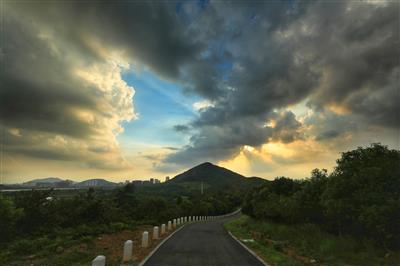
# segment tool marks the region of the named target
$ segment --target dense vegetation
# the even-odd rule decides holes
[[[381,247],[377,247],[373,240],[367,239],[359,239],[350,235],[344,235],[340,236],[328,232],[322,228],[318,224],[306,223],[292,224],[256,219],[244,215],[237,219],[233,220],[224,225],[225,227],[236,236],[241,239],[247,239],[246,244],[271,265],[287,266],[310,265],[336,266],[340,265],[385,266],[383,265],[392,266],[399,265],[400,257],[400,251],[388,251]]]
[[[64,192],[49,190],[45,191],[37,190],[18,192],[7,196],[0,194],[0,247],[5,248],[11,252],[8,257],[18,254],[28,255],[43,248],[47,249],[49,244],[59,242],[63,244],[69,241],[79,240],[105,233],[110,233],[144,224],[151,224],[156,225],[176,217],[192,215],[216,215],[231,212],[240,205],[240,198],[230,191],[223,193],[217,193],[209,192],[203,195],[198,190],[194,191],[181,188],[174,186],[157,186],[137,188],[132,184],[128,184],[123,187],[113,190],[90,189],[85,191],[76,192],[72,191]],[[51,247],[56,249],[57,245]],[[159,196],[165,194],[169,196]]]
[[[383,251],[400,249],[400,150],[391,150],[381,144],[374,144],[369,147],[343,153],[332,173],[328,174],[326,170],[313,169],[310,179],[298,180],[282,177],[269,182],[256,178],[246,178],[208,163],[200,165],[180,175],[180,180],[149,186],[135,187],[132,183],[113,190],[92,189],[75,191],[34,190],[0,195],[0,262],[17,254],[31,254],[39,250],[49,250],[50,244],[54,252],[59,244],[76,243],[103,233],[111,233],[145,224],[159,224],[175,217],[191,215],[216,215],[230,212],[242,204],[244,213],[251,217],[239,221],[231,227],[244,234],[260,231],[263,240],[273,238],[291,240],[294,246],[316,258],[326,258],[328,254],[335,254],[336,260],[358,262],[346,253],[329,253],[334,249],[340,250],[342,246],[356,254],[370,254],[364,256],[365,261],[371,260],[372,252],[366,252],[371,243]],[[278,256],[277,261],[283,259],[274,251],[268,250],[268,256]],[[214,174],[215,178],[205,178]],[[201,187],[206,193],[201,194]],[[266,250],[266,245],[259,247]],[[368,243],[367,245],[354,243]]]
[[[368,238],[386,249],[400,249],[400,151],[388,149],[385,145],[374,144],[369,147],[356,149],[342,154],[341,158],[337,160],[337,165],[332,173],[328,174],[325,169],[317,169],[313,170],[310,178],[303,180],[294,180],[284,177],[277,178],[273,181],[255,189],[247,194],[243,208],[243,212],[256,219],[294,225],[305,224],[315,224],[327,231],[339,235],[350,235],[360,239]]]

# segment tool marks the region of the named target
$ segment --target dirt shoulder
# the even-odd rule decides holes
[[[88,238],[83,238],[74,242],[73,244],[66,242],[59,241],[57,246],[45,246],[41,251],[34,254],[19,256],[14,256],[8,259],[4,265],[33,266],[70,266],[91,265],[92,260],[98,255],[102,255],[106,256],[106,266],[122,265],[123,246],[126,240],[133,240],[133,260],[127,265],[137,265],[164,239],[179,228],[168,231],[157,240],[152,239],[153,226],[149,225],[143,225],[131,230],[124,230],[114,233],[102,234],[96,237]],[[146,249],[141,247],[142,235],[144,231],[149,231],[149,245]]]

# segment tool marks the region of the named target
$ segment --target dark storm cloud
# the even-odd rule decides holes
[[[98,145],[99,136],[113,142],[108,134],[118,131],[117,124],[122,120],[129,120],[133,114],[131,95],[118,79],[110,92],[103,88],[108,81],[96,81],[113,71],[107,54],[114,50],[123,51],[126,61],[135,65],[143,64],[167,79],[177,79],[180,74],[180,68],[191,61],[195,61],[202,43],[194,43],[185,35],[183,26],[174,14],[173,5],[160,3],[144,2],[136,3],[123,1],[79,2],[9,2],[5,3],[3,32],[4,40],[1,48],[3,69],[0,74],[1,85],[0,94],[0,123],[7,130],[19,130],[24,132],[14,144],[8,139],[7,152],[40,158],[71,159],[71,154],[66,155],[62,145],[69,145],[61,142],[56,147],[44,142],[42,147],[32,147],[37,140],[26,137],[30,134],[45,135],[50,139],[58,135],[70,137],[69,142],[76,138],[86,141],[87,148],[84,160],[91,161],[89,154],[100,155],[116,149],[114,142],[107,146]],[[18,143],[24,143],[29,149],[22,148]],[[100,76],[91,76],[94,69]],[[79,160],[79,154],[75,154],[75,159]]]
[[[168,163],[190,163],[197,161],[226,159],[238,153],[245,144],[256,147],[270,141],[290,142],[308,137],[302,133],[302,125],[288,107],[306,99],[315,112],[323,115],[305,123],[318,129],[313,132],[317,140],[349,131],[347,118],[388,128],[398,126],[399,101],[398,84],[400,50],[399,45],[399,3],[382,1],[373,3],[350,1],[298,1],[254,3],[218,2],[202,5],[192,2],[175,3],[169,2],[90,1],[86,2],[7,3],[4,21],[5,40],[2,59],[7,67],[1,74],[0,107],[2,124],[9,128],[58,134],[84,139],[98,133],[100,127],[108,123],[113,114],[107,111],[107,107],[120,105],[105,100],[104,93],[90,83],[83,83],[73,70],[108,62],[103,51],[123,50],[123,57],[133,66],[144,65],[162,77],[180,82],[187,92],[206,98],[213,105],[199,110],[199,117],[187,125],[179,125],[174,128],[182,132],[190,130],[192,136],[188,145],[164,159]],[[332,119],[342,128],[317,128],[327,118],[326,111],[329,107],[343,110],[343,118]],[[78,109],[107,121],[95,126],[99,119],[84,119],[76,114]],[[123,113],[118,121],[127,119],[126,110],[117,110]],[[98,147],[92,151],[108,151],[108,147]],[[274,127],[266,126],[272,121],[276,122]]]
[[[82,142],[67,142],[67,139],[54,135],[53,132],[38,134],[32,134],[31,131],[20,131],[19,134],[12,134],[4,129],[0,128],[4,133],[2,137],[4,138],[3,146],[5,159],[11,158],[13,161],[22,162],[27,158],[33,158],[48,161],[56,161],[64,163],[72,163],[76,166],[87,168],[94,168],[106,170],[120,170],[129,169],[125,161],[120,157],[113,158],[114,152],[112,149],[102,146],[102,144],[93,144],[88,143],[82,144]],[[85,144],[89,146],[88,148],[84,148]],[[103,156],[107,158],[105,160]]]
[[[197,130],[186,148],[168,157],[167,162],[182,163],[189,158],[201,158],[226,159],[238,152],[243,145],[259,145],[270,140],[287,143],[307,137],[300,132],[301,125],[291,113],[286,113],[274,129],[261,126],[267,122],[276,118],[276,110],[284,109],[307,98],[309,107],[324,114],[319,119],[330,119],[324,110],[329,107],[345,110],[345,114],[330,118],[334,125],[342,126],[337,130],[331,129],[327,123],[319,123],[326,125],[325,132],[322,128],[307,133],[316,135],[317,141],[357,129],[350,121],[387,127],[398,127],[399,122],[397,114],[399,110],[398,79],[400,68],[398,59],[400,55],[398,1],[369,3],[350,1],[335,2],[307,1],[290,5],[283,3],[235,7],[232,3],[215,3],[198,20],[202,23],[191,27],[199,32],[199,38],[210,38],[210,48],[207,58],[212,58],[224,53],[229,54],[229,59],[224,59],[233,66],[228,71],[220,72],[217,81],[209,80],[208,89],[214,92],[204,93],[204,88],[194,87],[200,95],[204,95],[213,101],[214,105],[200,112],[200,117],[190,124]],[[240,120],[244,130],[233,130]],[[212,47],[223,47],[223,52]],[[204,30],[202,24],[208,25]]]
[[[190,127],[186,125],[175,125],[174,128],[175,131],[180,132],[186,133],[187,132],[190,130]]]
[[[214,161],[222,159],[226,159],[239,152],[242,146],[246,144],[248,145],[257,146],[261,144],[271,135],[272,131],[270,128],[261,126],[257,127],[254,127],[254,122],[249,119],[244,119],[240,120],[232,121],[229,123],[225,123],[223,127],[216,125],[202,126],[199,131],[192,136],[190,140],[190,145],[186,146],[183,151],[179,151],[169,156],[166,160],[166,162],[190,165],[194,162],[199,163],[208,159]]]
[[[320,134],[316,136],[316,140],[320,141],[321,140],[327,140],[338,137],[340,134],[341,133],[335,130],[327,130],[329,131],[325,131]]]
[[[77,155],[75,154],[69,153],[71,154],[61,152],[57,150],[53,149],[44,149],[40,147],[39,147],[32,149],[28,149],[21,147],[19,148],[14,148],[7,151],[11,154],[15,153],[18,154],[22,154],[25,156],[29,156],[41,159],[61,161],[73,161],[77,159]]]
[[[305,118],[303,122],[304,126],[312,128],[307,133],[311,138],[315,138],[316,141],[329,141],[333,139],[338,138],[339,136],[343,137],[349,134],[353,134],[362,130],[366,130],[367,125],[361,126],[357,121],[357,117],[353,114],[349,114],[345,116],[336,114],[329,111],[325,110],[323,111],[315,112]]]
[[[299,48],[303,52],[311,51],[317,56],[321,56],[316,63],[320,65],[323,71],[321,78],[322,83],[311,103],[321,107],[327,104],[339,105],[361,116],[366,122],[395,128],[399,121],[395,114],[399,111],[398,107],[399,97],[396,92],[398,85],[399,63],[400,52],[398,27],[400,17],[398,12],[399,3],[395,1],[389,2],[382,1],[369,4],[359,2],[335,4],[335,12],[326,9],[326,5],[320,3],[312,7],[310,11],[317,15],[305,18],[302,22],[312,26],[312,38],[308,41],[303,37],[298,38],[308,48]]]
[[[175,147],[163,147],[164,149],[169,150],[176,151],[180,149],[176,147]]]
[[[90,133],[90,126],[77,119],[70,111],[74,106],[98,111],[96,91],[91,89],[82,90],[80,81],[70,73],[69,67],[75,62],[68,62],[68,56],[81,57],[86,64],[100,62],[104,60],[96,49],[90,46],[87,39],[91,37],[98,39],[109,48],[118,48],[126,50],[133,60],[141,61],[163,76],[170,78],[178,78],[179,68],[194,57],[200,45],[190,43],[189,38],[185,38],[182,27],[177,21],[169,7],[163,4],[148,3],[106,2],[55,2],[42,4],[25,2],[23,3],[7,3],[4,21],[4,34],[6,38],[2,50],[4,54],[3,62],[6,67],[1,74],[2,88],[0,92],[1,105],[1,117],[4,123],[10,126],[41,130],[76,136],[84,136]],[[53,33],[56,40],[66,46],[72,55],[57,55],[56,51],[52,51],[52,41],[40,36],[42,30]]]
[[[91,128],[86,124],[81,122],[70,112],[73,107],[82,107],[89,109],[96,110],[96,95],[91,90],[85,91],[77,79],[71,76],[68,69],[69,63],[59,56],[52,52],[49,43],[39,36],[39,32],[30,24],[19,18],[13,9],[6,7],[7,14],[4,18],[3,34],[6,38],[2,48],[3,53],[2,62],[5,67],[1,72],[0,113],[2,124],[11,127],[64,134],[78,137],[82,137],[90,134]]]
[[[275,127],[274,125],[273,130],[274,134],[272,136],[272,140],[276,141],[280,141],[284,143],[289,143],[295,141],[293,140],[301,139],[303,138],[302,134],[300,131],[300,129],[302,125],[298,120],[297,122],[295,115],[290,111],[288,111],[281,114],[277,117]]]
[[[202,44],[192,43],[184,31],[183,24],[178,21],[174,11],[174,6],[161,2],[93,1],[79,3],[75,2],[52,2],[43,4],[35,3],[29,4],[25,3],[18,6],[18,10],[33,20],[51,24],[55,31],[66,36],[74,42],[76,46],[91,50],[84,41],[85,35],[94,36],[107,45],[127,50],[131,57],[144,63],[160,74],[170,78],[176,78],[179,74],[179,68],[188,61],[192,61],[200,50]]]
[[[214,160],[228,159],[239,152],[244,145],[259,146],[269,140],[279,140],[285,142],[290,142],[301,137],[297,131],[300,126],[293,113],[284,113],[281,118],[274,110],[299,101],[308,95],[314,84],[315,79],[304,79],[314,74],[307,65],[301,67],[293,66],[293,60],[290,50],[290,44],[277,45],[271,37],[272,32],[278,28],[281,21],[288,23],[304,11],[299,9],[291,15],[287,17],[287,7],[275,4],[269,5],[243,6],[216,4],[215,8],[211,6],[212,17],[200,20],[205,20],[218,22],[220,24],[209,28],[221,30],[218,34],[212,34],[222,39],[211,41],[223,43],[225,52],[210,50],[217,54],[208,57],[218,57],[218,54],[228,54],[228,58],[222,60],[232,64],[227,74],[222,71],[218,81],[210,84],[209,89],[214,88],[215,97],[211,97],[212,93],[207,93],[208,98],[215,102],[214,106],[202,110],[198,119],[192,122],[192,126],[199,131],[193,135],[189,145],[183,150],[169,156],[166,162],[184,163],[189,160],[206,160],[208,156]],[[268,120],[273,118],[278,120],[278,127],[274,129],[264,125]],[[199,94],[204,95],[203,88]]]
[[[169,156],[165,161],[169,163],[176,163],[186,165],[190,165],[194,163],[200,163],[209,160],[215,161],[227,159],[239,153],[244,145],[258,147],[269,140],[278,140],[287,143],[303,137],[299,130],[301,125],[296,119],[292,112],[284,112],[279,114],[273,112],[273,116],[276,122],[276,126],[272,127],[261,124],[254,118],[249,117],[238,120],[233,120],[229,122],[224,122],[223,126],[217,125],[204,125],[198,127],[199,131],[193,135],[190,140],[190,145],[186,146],[183,150],[177,152]]]
[[[83,137],[91,134],[91,127],[87,124],[81,122],[70,110],[74,107],[82,107],[88,109],[96,109],[95,103],[91,100],[89,95],[70,90],[70,83],[66,87],[62,80],[58,82],[44,78],[42,79],[43,84],[35,84],[31,81],[26,81],[8,75],[9,70],[5,70],[0,76],[2,80],[2,85],[4,89],[0,91],[0,104],[1,118],[4,125],[36,131],[41,131],[57,133],[78,137]],[[19,73],[15,73],[16,76],[24,74]]]

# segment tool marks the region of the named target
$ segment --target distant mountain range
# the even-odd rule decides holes
[[[26,182],[23,183],[23,185],[31,186],[35,186],[41,184],[51,184],[66,181],[56,177],[48,177],[46,178],[36,179]]]
[[[108,181],[104,179],[91,179],[80,182],[76,182],[69,180],[64,180],[60,178],[56,177],[50,177],[46,178],[36,179],[26,182],[23,183],[22,186],[27,187],[59,187],[63,188],[67,187],[72,188],[78,188],[99,187],[115,187],[121,185],[118,183],[116,183]]]
[[[218,189],[223,188],[229,188],[246,189],[269,181],[258,177],[246,177],[230,170],[213,164],[209,162],[205,162],[177,175],[166,182],[161,184],[162,186],[185,187],[193,187],[197,188],[200,186],[204,186],[204,188]],[[104,179],[91,179],[80,182],[75,182],[70,180],[66,180],[56,177],[46,177],[48,178],[35,179],[17,186],[30,187],[57,187],[66,188],[64,187],[75,188],[102,187],[111,188],[123,185],[123,183],[116,183],[108,181]]]

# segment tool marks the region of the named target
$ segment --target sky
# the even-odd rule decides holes
[[[280,176],[305,179],[314,168],[326,168],[331,172],[342,152],[379,142],[393,149],[399,149],[400,103],[399,81],[400,65],[400,9],[398,1],[134,1],[1,1],[0,101],[1,159],[1,183],[15,183],[37,178],[53,176],[75,180],[102,178],[117,182],[136,179],[161,178],[171,176],[206,161],[231,169],[247,176],[257,176],[270,179]]]

